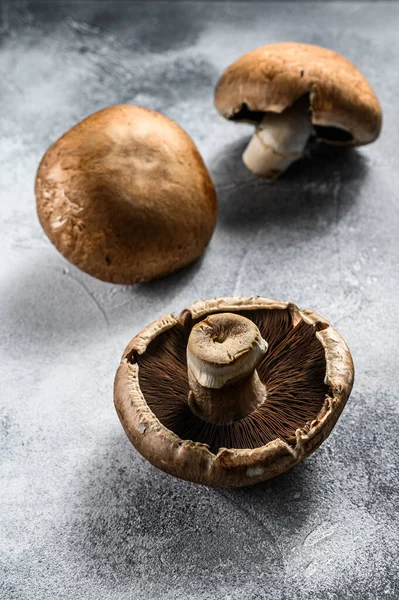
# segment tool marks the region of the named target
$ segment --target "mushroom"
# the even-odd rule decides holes
[[[221,487],[239,487],[264,481],[289,469],[314,451],[328,436],[342,411],[352,389],[354,369],[350,351],[342,338],[326,320],[309,310],[302,310],[293,304],[259,298],[244,298],[238,297],[201,301],[182,311],[178,317],[168,315],[159,319],[139,333],[127,346],[116,374],[114,392],[115,407],[127,435],[138,451],[155,466],[174,476],[197,483]]]
[[[101,110],[77,124],[51,146],[43,157],[37,173],[35,190],[39,220],[48,237],[60,252],[77,267],[102,280],[127,284],[145,281],[166,275],[189,264],[200,256],[211,238],[217,215],[216,193],[209,174],[197,149],[188,134],[172,120],[152,110],[132,105],[117,105]]]
[[[250,171],[265,178],[276,178],[293,163],[301,157],[311,136],[328,143],[351,146],[357,146],[372,143],[380,133],[382,120],[381,107],[375,94],[365,78],[353,64],[341,55],[331,50],[313,45],[296,43],[278,43],[261,47],[246,54],[229,66],[220,78],[215,91],[215,105],[220,114],[229,120],[249,122],[256,125],[256,130],[243,155],[243,162]]]

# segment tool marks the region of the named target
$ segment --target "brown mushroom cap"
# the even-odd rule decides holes
[[[301,310],[291,303],[278,302],[257,297],[253,298],[223,298],[195,303],[176,317],[167,315],[146,328],[131,341],[124,353],[116,375],[114,395],[116,410],[127,435],[137,450],[155,466],[177,477],[206,485],[225,487],[245,486],[263,481],[286,471],[314,451],[328,436],[344,407],[353,385],[354,369],[350,351],[342,338],[325,319],[308,310]],[[191,413],[187,401],[189,390],[187,375],[186,349],[191,329],[202,319],[216,313],[237,313],[253,321],[270,345],[258,368],[258,374],[265,383],[268,395],[264,403],[258,410],[241,421],[219,426],[203,422]],[[193,435],[185,435],[190,428]],[[231,441],[220,445],[220,440]]]
[[[37,173],[35,190],[39,220],[50,240],[65,257],[79,268],[102,280],[126,284],[149,280],[166,275],[187,265],[201,255],[210,239],[216,222],[217,210],[215,190],[205,165],[191,138],[172,120],[152,110],[130,105],[117,105],[102,110],[81,121],[52,145],[43,157]]]
[[[300,98],[309,94],[312,122],[319,138],[332,143],[344,143],[350,145],[360,145],[369,143],[376,139],[380,133],[382,119],[381,108],[377,98],[367,81],[357,68],[347,59],[334,51],[314,45],[295,43],[278,43],[261,47],[244,55],[228,67],[218,82],[215,93],[215,107],[226,119],[258,123],[265,112],[281,113]]]

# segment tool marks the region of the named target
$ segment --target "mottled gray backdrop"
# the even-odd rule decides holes
[[[91,600],[160,599],[171,600],[398,599],[399,511],[398,478],[398,301],[399,174],[398,169],[399,5],[394,2],[353,3],[35,2],[17,0],[0,3],[0,142],[1,230],[0,493],[1,501],[0,598],[7,600]],[[253,489],[233,490],[207,489],[173,479],[149,465],[129,444],[113,410],[112,379],[125,343],[145,325],[164,313],[179,310],[198,299],[239,294],[291,300],[328,317],[345,337],[353,353],[357,378],[351,399],[331,437],[317,453],[289,473]],[[149,106],[173,118],[191,134],[203,155],[217,187],[220,211],[216,232],[204,258],[186,270],[161,281],[129,287],[100,283],[76,269],[60,256],[45,237],[36,218],[33,188],[36,166],[49,144],[83,117],[103,107],[120,102]],[[246,172],[239,159],[252,128],[223,121],[212,106],[213,87],[224,68],[243,53],[265,43],[285,40],[303,41],[328,46],[350,57],[371,81],[385,110],[383,136],[374,144],[358,151],[334,151],[320,147],[277,182],[269,185]]]

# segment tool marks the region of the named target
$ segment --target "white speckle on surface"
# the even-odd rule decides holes
[[[313,546],[318,543],[329,537],[333,534],[335,530],[334,526],[322,526],[317,528],[307,535],[304,542],[304,546]]]
[[[255,466],[257,467],[249,467],[246,469],[246,473],[248,477],[257,477],[263,474],[264,470],[264,468],[260,466]]]
[[[67,216],[63,218],[59,216],[53,222],[52,220],[51,226],[53,229],[57,229],[63,226],[68,220]]]

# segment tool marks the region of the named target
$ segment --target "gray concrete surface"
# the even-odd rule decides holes
[[[395,3],[210,3],[46,2],[4,1],[0,5],[1,316],[0,561],[0,597],[5,600],[123,599],[238,600],[324,599],[395,600],[399,597],[398,564],[398,346],[399,328],[396,308],[398,293],[399,172],[398,167],[399,5]],[[195,300],[227,294],[258,295],[293,301],[323,314],[342,332],[353,353],[357,376],[351,400],[332,435],[314,456],[280,478],[252,489],[219,491],[184,483],[153,469],[129,444],[114,413],[112,394],[113,376],[125,344],[139,329],[165,312],[178,311]],[[220,215],[215,235],[203,259],[175,276],[149,284],[127,287],[100,283],[68,264],[49,243],[36,219],[33,186],[36,167],[48,145],[81,118],[107,105],[120,102],[137,103],[156,109],[177,120],[192,135],[211,171],[219,195]],[[379,142],[358,151],[334,152],[321,148],[272,185],[254,178],[241,166],[240,155],[251,129],[223,121],[212,106],[212,89],[223,69],[241,54],[261,44],[284,40],[306,41],[334,48],[354,61],[373,84],[384,109],[384,130]]]

